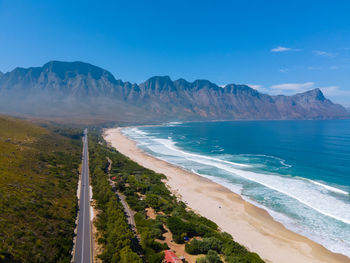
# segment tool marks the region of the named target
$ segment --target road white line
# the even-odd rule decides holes
[[[84,232],[85,226],[84,228],[85,224],[85,216],[83,213],[82,217],[83,215],[83,221],[82,232],[83,230],[82,237],[82,248],[81,259],[81,263],[83,263],[84,253],[84,236],[85,230]],[[83,182],[83,188],[82,186],[83,196],[83,203],[82,207],[84,211],[85,214],[85,208],[84,210],[85,204],[85,190],[84,192],[85,183]],[[85,158],[86,160],[85,148],[84,149],[84,164],[83,164],[85,168]],[[85,180],[85,171],[83,168],[83,177],[84,177],[83,181],[86,181]],[[83,146],[85,147],[85,145]]]

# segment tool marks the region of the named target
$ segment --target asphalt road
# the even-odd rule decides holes
[[[91,242],[91,238],[90,215],[90,200],[89,177],[88,154],[87,129],[84,130],[83,149],[83,161],[81,182],[79,212],[78,225],[76,243],[75,250],[74,263],[92,263]]]
[[[117,191],[116,193],[118,196],[124,208],[124,210],[127,215],[128,224],[129,224],[131,228],[134,233],[137,233],[135,220],[134,219],[134,213],[130,208],[125,199],[126,199],[124,195]]]

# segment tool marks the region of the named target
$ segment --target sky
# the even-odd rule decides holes
[[[14,0],[0,0],[0,71],[7,72],[17,67],[41,66],[51,60],[88,62],[108,70],[118,79],[135,83],[140,83],[155,75],[168,75],[173,79],[184,78],[189,81],[200,79],[207,79],[219,85],[232,83],[249,85],[262,92],[270,94],[293,94],[319,87],[327,97],[346,106],[350,106],[350,1],[280,0],[232,1],[218,0],[214,1],[196,0],[93,1],[39,0],[24,1]]]

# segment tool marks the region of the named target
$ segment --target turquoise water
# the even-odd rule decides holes
[[[157,127],[126,128],[122,131],[132,139],[138,142],[139,147],[152,155],[208,178],[225,186],[242,196],[246,200],[266,209],[275,219],[282,223],[288,228],[309,238],[323,245],[332,251],[350,256],[350,120],[331,120],[329,121],[258,121],[190,123],[172,123]]]

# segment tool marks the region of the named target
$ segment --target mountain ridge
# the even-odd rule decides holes
[[[340,105],[332,103],[329,99],[325,98],[321,90],[316,89],[290,96],[281,95],[273,96],[262,93],[244,84],[228,84],[221,87],[207,80],[201,79],[190,82],[181,78],[173,81],[169,76],[154,76],[139,84],[132,83],[115,78],[113,74],[106,70],[91,64],[77,61],[73,62],[50,61],[41,67],[17,68],[0,76],[0,112],[25,113],[30,115],[43,116],[69,117],[69,115],[101,118],[112,121],[148,121],[156,119],[157,121],[178,120],[195,120],[282,119],[316,119],[349,118],[349,112]]]

